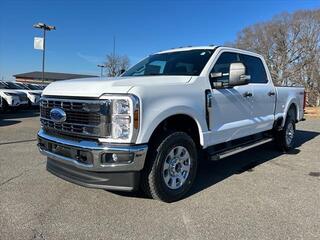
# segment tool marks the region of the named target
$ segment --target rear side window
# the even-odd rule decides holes
[[[215,78],[214,81],[228,82],[229,80],[229,74],[230,64],[233,63],[239,62],[237,58],[237,53],[225,52],[219,56],[219,57],[212,70],[211,69],[211,73],[217,73],[221,72],[223,77]]]
[[[247,55],[241,54],[240,55],[240,61],[245,65],[247,70],[247,74],[251,76],[250,83],[267,83],[268,81],[265,69],[263,64],[260,58],[255,57]]]

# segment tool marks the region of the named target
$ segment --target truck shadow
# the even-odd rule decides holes
[[[6,120],[0,119],[0,127],[13,125],[16,124],[20,123],[22,121],[12,120]]]
[[[241,174],[245,172],[253,172],[255,167],[265,163],[281,155],[286,154],[288,155],[293,154],[299,154],[300,150],[296,148],[311,140],[320,134],[319,132],[306,131],[300,130],[296,130],[296,136],[295,149],[292,150],[286,153],[284,153],[276,149],[275,143],[272,142],[243,152],[218,161],[203,161],[199,166],[197,178],[193,187],[187,197],[189,197],[205,189],[214,185],[235,174]]]
[[[32,109],[13,109],[9,110],[6,112],[1,112],[0,115],[0,127],[8,126],[16,124],[22,122],[18,119],[33,117],[37,117],[40,115],[39,110],[39,109],[34,108]]]
[[[241,174],[245,172],[253,172],[255,167],[267,162],[281,155],[286,154],[299,154],[300,150],[297,148],[316,137],[320,134],[319,132],[306,131],[300,130],[296,130],[296,141],[295,146],[296,148],[287,153],[283,153],[276,149],[275,145],[273,142],[266,144],[260,146],[243,152],[226,158],[218,161],[203,161],[199,164],[197,177],[193,187],[190,192],[185,198],[187,198],[204,190],[207,188],[211,187],[220,182],[235,174]],[[127,193],[123,192],[112,192],[118,195],[129,197],[146,198],[144,194],[140,191],[138,192]]]

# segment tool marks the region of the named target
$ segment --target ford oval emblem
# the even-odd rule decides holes
[[[65,121],[66,121],[66,116],[67,118],[65,111],[61,110],[63,109],[57,108],[52,108],[50,112],[50,116],[51,120],[52,120],[57,123],[61,123]]]

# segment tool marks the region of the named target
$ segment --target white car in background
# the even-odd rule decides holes
[[[1,102],[2,102],[1,110],[7,110],[8,108],[21,106],[22,105],[27,105],[28,103],[28,98],[26,94],[22,92],[17,91],[12,89],[10,89],[8,85],[1,81],[0,82],[0,96],[2,100]]]
[[[44,90],[45,89],[47,85],[38,84],[36,85],[39,89]]]
[[[42,90],[40,90],[32,85],[33,84],[25,84],[13,82],[5,82],[6,85],[11,89],[27,94],[28,99],[28,103],[29,107],[34,106],[39,106],[41,94],[42,94]]]

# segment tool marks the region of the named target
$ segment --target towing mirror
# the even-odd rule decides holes
[[[230,64],[229,77],[229,86],[235,86],[248,84],[250,79],[250,75],[245,75],[246,69],[245,65],[242,63],[232,63]]]

